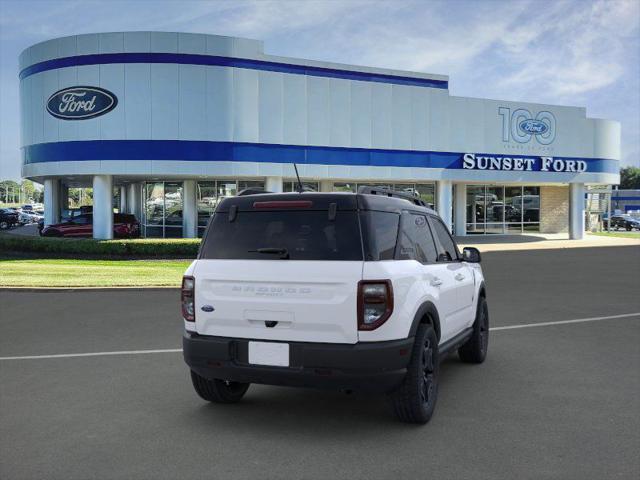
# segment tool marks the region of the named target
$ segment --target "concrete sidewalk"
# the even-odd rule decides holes
[[[503,251],[556,249],[575,248],[598,247],[635,246],[640,246],[640,239],[636,238],[630,238],[610,237],[593,235],[586,233],[584,239],[580,240],[570,240],[567,234],[536,234],[514,235],[484,235],[457,237],[456,240],[461,248],[468,246],[473,246],[477,248],[482,252]]]

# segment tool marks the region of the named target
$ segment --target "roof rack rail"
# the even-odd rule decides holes
[[[273,192],[262,189],[256,188],[246,188],[248,189],[244,189],[239,192],[238,192],[236,196],[246,196],[251,195],[262,194],[273,193]]]
[[[394,190],[384,187],[379,187],[369,186],[363,185],[358,188],[358,193],[361,194],[377,195],[403,199],[412,203],[416,205],[428,208],[431,208],[429,204],[420,198],[410,194]]]

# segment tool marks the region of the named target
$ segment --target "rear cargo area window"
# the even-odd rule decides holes
[[[395,213],[374,211],[361,212],[365,250],[365,257],[367,261],[393,260],[398,233],[399,215]]]
[[[338,212],[334,220],[330,220],[327,211],[265,211],[239,212],[233,221],[229,221],[229,214],[225,212],[217,213],[212,219],[201,249],[200,258],[205,259],[287,260],[328,260],[357,261],[363,259],[360,229],[357,213],[352,211]]]

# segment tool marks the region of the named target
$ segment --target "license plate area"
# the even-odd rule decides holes
[[[272,366],[289,367],[290,365],[290,351],[288,343],[263,342],[249,341],[248,344],[248,364]]]

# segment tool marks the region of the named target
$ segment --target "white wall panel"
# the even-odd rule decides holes
[[[91,140],[100,138],[99,127],[101,117],[88,119],[77,122],[78,133],[78,140]],[[100,65],[88,65],[77,67],[77,77],[78,85],[90,85],[100,86]],[[124,101],[124,98],[118,98],[119,102]],[[63,122],[63,120],[55,120],[58,122]],[[122,106],[126,109],[126,104]],[[53,118],[52,116],[48,115],[49,117]]]
[[[283,116],[283,76],[281,73],[261,71],[259,75],[259,141],[266,143],[283,143],[283,127],[284,123]]]
[[[86,35],[78,35],[76,38],[76,46],[77,54],[80,55],[95,54],[99,53],[99,34],[88,34]]]
[[[25,121],[25,125],[23,131],[22,130],[23,145],[28,145],[33,143],[32,138],[32,109],[33,97],[31,89],[31,85],[34,75],[21,80],[21,87],[24,93],[23,109],[21,113]]]
[[[372,100],[371,83],[367,82],[351,81],[351,146],[361,148],[371,148],[372,144]]]
[[[76,42],[77,36],[70,36],[59,39],[58,44],[58,57],[68,57],[76,55]]]
[[[430,150],[434,150],[447,151],[447,147],[449,139],[449,128],[450,114],[448,109],[449,99],[447,92],[441,93],[437,91],[430,92],[429,113],[429,119],[430,129],[429,134],[431,141]]]
[[[304,145],[307,141],[307,87],[306,78],[301,75],[283,75],[283,141],[287,144],[293,144]]]
[[[415,87],[411,91],[411,141],[412,149],[417,150],[428,150],[430,141],[429,132],[429,93],[427,89]]]
[[[307,100],[308,104],[307,117],[307,140],[310,145],[325,145],[329,144],[329,78],[313,77],[308,76],[307,79]]]
[[[207,35],[206,40],[206,54],[210,55],[221,56],[227,56],[233,54],[233,37]]]
[[[43,123],[45,111],[44,104],[42,99],[43,95],[43,75],[33,75],[31,83],[31,95],[32,99],[31,110],[31,124],[32,132],[31,141],[34,143],[43,143]]]
[[[99,35],[100,53],[121,53],[124,49],[124,33],[103,33]]]
[[[100,137],[105,140],[118,139],[126,138],[126,125],[125,114],[127,107],[125,95],[124,68],[124,64],[108,64],[106,65],[100,65],[100,86],[105,89],[115,94],[117,98],[121,100],[113,111],[106,115],[98,117],[99,121]]]
[[[215,141],[231,141],[233,137],[233,71],[231,68],[219,67],[211,67],[206,69],[206,97],[205,101],[207,113],[207,134],[205,139]]]
[[[145,53],[151,51],[151,32],[124,32],[124,52],[132,52]]]
[[[58,76],[58,70],[51,70],[41,73],[43,80],[43,95],[41,105],[44,111],[43,118],[43,127],[44,129],[43,142],[53,142],[58,141],[59,136],[58,131],[60,121],[47,112],[46,111],[46,103],[49,97],[59,89]],[[35,75],[28,78],[33,78]]]
[[[59,132],[59,141],[70,141],[77,140],[78,132],[78,121],[72,121],[58,120]],[[59,89],[78,85],[77,80],[77,67],[66,67],[58,70],[59,80]]]
[[[392,125],[391,129],[392,135],[392,148],[399,149],[411,149],[412,143],[411,121],[412,119],[411,97],[412,87],[401,85],[392,85],[392,114],[391,119]]]
[[[150,139],[152,136],[152,108],[151,85],[151,64],[125,64],[125,92],[124,97],[125,105],[126,139]]]
[[[151,101],[152,139],[178,139],[178,65],[172,64],[151,64]]]
[[[371,85],[372,105],[372,147],[375,148],[387,149],[392,147],[392,87],[390,84],[378,83],[373,82]]]
[[[244,142],[257,142],[259,137],[258,132],[258,72],[254,70],[242,69],[234,69],[233,76],[234,80],[233,97],[233,114],[234,128],[233,133],[235,141]]]
[[[151,32],[151,51],[161,53],[177,53],[178,49],[178,33],[158,32]]]
[[[329,144],[336,145],[351,146],[351,93],[350,82],[339,79],[329,79]]]
[[[178,52],[188,54],[206,54],[206,35],[201,34],[185,33],[178,33]]]
[[[207,137],[207,114],[205,98],[206,94],[206,67],[194,65],[179,65],[179,138],[182,140],[201,140]]]

